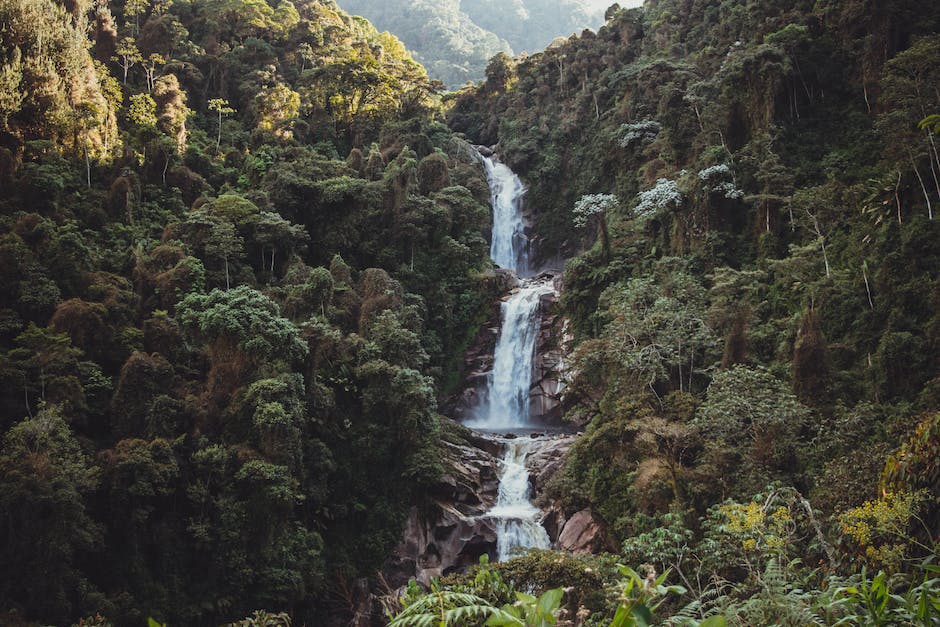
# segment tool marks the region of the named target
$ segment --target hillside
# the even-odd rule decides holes
[[[342,0],[341,5],[351,14],[364,16],[381,30],[388,30],[401,39],[427,69],[431,77],[440,80],[452,88],[462,87],[467,81],[476,82],[483,79],[486,61],[499,52],[514,53],[533,52],[543,49],[556,37],[566,37],[587,28],[595,28],[601,23],[604,9],[590,8],[585,0],[565,0],[550,2],[543,0],[515,0],[511,2],[487,0],[447,0],[443,2],[394,0],[375,2],[371,0]]]
[[[0,624],[16,627],[179,625],[415,627],[701,625],[934,625],[940,618],[940,152],[940,6],[911,0],[651,0],[641,9],[613,9],[604,25],[514,58],[520,38],[571,25],[583,2],[413,3],[388,16],[427,21],[439,32],[413,31],[450,50],[441,67],[468,73],[486,58],[479,37],[504,50],[486,60],[483,81],[446,95],[400,39],[326,0],[0,0]],[[441,415],[460,404],[473,425],[521,427],[492,437]],[[520,510],[531,542],[504,543]],[[497,146],[485,159],[473,145]]]
[[[426,74],[397,39],[345,14],[330,0],[269,4],[247,0],[59,5],[51,0],[0,1],[0,320],[0,525],[0,622],[36,621],[63,626],[98,612],[117,624],[142,625],[149,615],[175,625],[220,624],[261,608],[287,608],[313,625],[343,607],[330,591],[378,568],[397,542],[407,508],[440,473],[438,395],[447,387],[484,303],[488,191],[472,152],[441,123],[439,101]]]

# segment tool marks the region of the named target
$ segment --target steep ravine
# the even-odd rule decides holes
[[[499,267],[496,272],[507,288],[507,293],[494,307],[493,318],[483,327],[466,357],[467,375],[463,391],[444,407],[448,414],[471,430],[462,444],[444,443],[446,473],[431,495],[431,507],[411,509],[402,542],[385,571],[389,584],[399,587],[412,577],[425,584],[433,578],[468,568],[486,553],[492,561],[507,559],[519,548],[556,548],[579,553],[604,549],[604,537],[589,511],[566,512],[555,502],[541,509],[534,503],[553,475],[563,468],[569,449],[578,436],[567,431],[560,421],[567,337],[565,321],[554,314],[562,277],[552,272],[539,272],[530,267],[529,229],[523,209],[524,185],[510,169],[489,155],[483,158],[491,191],[494,219],[491,256]]]

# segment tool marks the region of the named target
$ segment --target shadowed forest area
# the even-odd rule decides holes
[[[605,24],[518,59],[504,52],[487,61],[483,82],[446,93],[394,36],[342,11],[333,0],[0,0],[0,605],[0,623],[12,625],[221,625],[484,625],[935,625],[940,618],[940,363],[940,6],[911,0],[649,0],[643,9],[608,8]],[[460,389],[467,351],[504,291],[489,259],[490,193],[476,144],[491,146],[528,186],[527,207],[538,263],[566,262],[557,315],[570,323],[564,419],[584,432],[539,500],[573,512],[589,509],[602,530],[605,550],[590,556],[540,550],[393,593],[381,575],[412,507],[425,508],[449,473],[443,449],[473,438],[439,409]]]

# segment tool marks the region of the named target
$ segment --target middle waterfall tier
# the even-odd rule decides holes
[[[496,431],[523,429],[530,426],[530,394],[535,346],[540,327],[540,302],[543,296],[554,293],[552,280],[525,281],[501,306],[502,325],[498,337],[493,358],[493,368],[488,377],[485,395],[475,412],[475,417],[464,424],[471,428]]]

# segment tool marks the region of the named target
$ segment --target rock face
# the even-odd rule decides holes
[[[540,326],[535,349],[536,355],[533,361],[532,384],[530,391],[530,413],[535,420],[545,423],[559,423],[563,413],[561,409],[565,388],[566,362],[567,346],[573,339],[568,331],[568,321],[554,313],[561,288],[561,276],[554,278],[555,293],[543,296],[540,302]]]
[[[503,444],[499,439],[474,434],[465,445],[444,444],[447,471],[432,491],[430,507],[420,509],[415,507],[411,510],[401,542],[393,557],[386,563],[385,576],[390,586],[401,587],[412,577],[427,586],[432,578],[463,570],[477,563],[484,552],[495,562],[497,541],[494,523],[486,514],[496,501]],[[577,435],[540,435],[526,459],[533,495],[538,496],[555,474],[563,468],[569,450]],[[564,547],[573,546],[580,550],[590,550],[589,546],[602,545],[599,527],[591,534],[591,520],[584,521],[584,514],[573,525],[557,504],[547,503],[543,508],[542,522],[553,544],[561,548],[562,537],[568,538]]]
[[[565,355],[572,337],[568,331],[568,321],[555,313],[556,306],[561,286],[561,277],[545,273],[541,277],[554,279],[555,294],[544,294],[539,301],[540,324],[535,346],[530,391],[530,417],[535,424],[559,424],[563,413],[561,409],[565,388],[564,380],[567,366]],[[493,367],[493,355],[501,328],[501,301],[495,301],[490,317],[481,327],[466,354],[464,364],[464,380],[457,393],[443,402],[444,412],[461,422],[473,417],[473,411],[482,404],[486,392],[487,382]],[[515,292],[510,286],[515,279],[512,272],[500,269],[495,271],[495,280],[506,285],[504,301]]]
[[[570,434],[543,436],[539,439],[539,445],[529,453],[526,459],[526,466],[529,471],[533,494],[537,495],[542,494],[549,481],[564,467],[570,447],[577,439],[577,435]]]
[[[465,354],[463,366],[464,377],[458,392],[442,402],[442,409],[445,414],[459,421],[470,419],[475,408],[480,406],[486,391],[487,379],[493,369],[493,357],[501,326],[501,300],[496,299],[490,308],[489,317],[480,327],[476,336]],[[492,272],[492,292],[509,295],[516,279],[513,272],[505,269],[497,269]]]
[[[448,470],[431,492],[431,506],[424,511],[412,506],[403,536],[402,542],[385,568],[386,578],[393,587],[403,586],[411,577],[426,585],[431,579],[465,568],[478,562],[484,552],[495,558],[496,534],[492,522],[482,515],[495,503],[498,485],[498,465],[499,444],[477,441],[475,445],[457,445],[445,443],[445,466]]]
[[[595,553],[610,549],[610,542],[602,528],[594,518],[589,508],[577,512],[564,523],[557,540],[557,548],[577,554]]]

